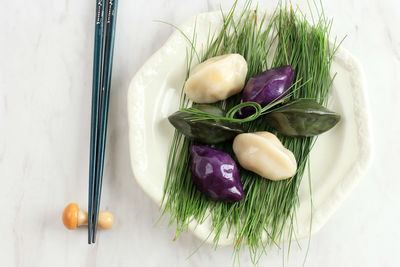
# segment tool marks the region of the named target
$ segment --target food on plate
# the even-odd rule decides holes
[[[241,181],[239,175],[238,169],[235,162],[229,154],[203,145],[192,145],[190,148],[190,152],[191,164],[190,162],[191,176],[193,181],[198,190],[214,200],[226,202],[237,202],[243,199],[244,194]]]
[[[209,120],[193,121],[189,119],[194,116],[192,115],[181,111],[178,111],[168,117],[168,119],[173,126],[180,132],[186,136],[186,137],[201,143],[208,144],[215,144],[233,139],[237,134],[244,132],[239,123],[232,122],[220,120]],[[194,105],[193,107],[200,111],[218,116],[225,116],[225,112],[221,109],[217,107],[209,105]]]
[[[334,112],[329,110],[312,99],[298,99],[283,106],[272,112],[267,114],[265,118],[270,126],[280,133],[287,136],[315,136],[329,130],[337,124],[340,119],[340,115]]]
[[[286,239],[292,240],[296,227],[294,218],[299,197],[298,190],[309,163],[310,152],[315,142],[313,137],[274,135],[265,131],[273,131],[272,126],[278,128],[271,120],[288,105],[299,99],[312,99],[325,105],[333,79],[331,65],[337,46],[329,43],[330,22],[321,15],[316,25],[310,24],[300,11],[289,6],[279,5],[276,13],[270,14],[247,7],[238,13],[233,10],[221,16],[221,23],[210,35],[208,40],[201,39],[196,44],[196,32],[192,32],[194,41],[188,43],[186,66],[189,74],[180,99],[179,111],[169,118],[176,130],[172,140],[167,166],[163,200],[164,214],[169,214],[177,226],[178,235],[187,228],[189,223],[202,224],[207,219],[211,220],[208,229],[214,236],[213,241],[216,246],[227,238],[234,241],[236,254],[244,243],[256,259],[267,247],[279,244]],[[229,154],[231,165],[237,159],[236,167],[240,177],[243,201],[232,203],[225,201],[215,201],[218,194],[206,190],[205,182],[218,181],[224,176],[208,175],[206,166],[215,166],[210,163],[199,163],[191,160],[196,158],[206,162],[210,159],[199,154],[199,149]],[[232,74],[232,64],[223,64],[233,53],[241,54],[235,56],[243,65],[242,71],[237,71],[237,76]],[[188,98],[196,103],[209,103],[226,111],[213,112],[192,105]],[[235,123],[234,127],[230,125],[229,130],[217,138],[213,136],[225,122]],[[193,130],[194,125],[202,128],[201,139]],[[194,173],[194,165],[203,167],[201,172]],[[193,67],[196,55],[201,63]],[[235,81],[235,89],[225,87]],[[307,136],[315,130],[307,126]],[[296,132],[301,133],[301,127],[296,126]],[[210,196],[204,198],[198,191]],[[303,122],[311,121],[308,116]],[[213,144],[204,148],[203,144]],[[227,139],[220,137],[229,134]]]
[[[185,84],[184,91],[189,99],[197,103],[214,103],[221,100],[224,100],[233,95],[238,93],[243,89],[248,69],[246,61],[242,55],[238,54],[227,54],[225,55],[213,57],[199,64],[191,70],[189,77]]]
[[[233,150],[241,166],[246,169],[256,173],[262,177],[275,181],[287,179],[295,175],[297,168],[296,160],[292,152],[284,147],[279,139],[274,134],[267,132],[255,132],[253,133],[246,133],[238,135],[233,142]]]
[[[292,65],[287,65],[267,70],[256,76],[249,79],[244,89],[241,102],[257,102],[263,107],[273,102],[281,99],[287,94],[292,83],[294,78],[294,73]],[[251,107],[246,107],[238,111],[237,116],[241,118],[247,117],[255,112]]]

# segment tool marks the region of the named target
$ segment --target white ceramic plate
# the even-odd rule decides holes
[[[367,167],[370,159],[371,149],[371,135],[366,96],[366,87],[361,67],[355,58],[341,47],[337,52],[332,67],[332,73],[337,73],[329,98],[329,108],[341,114],[343,120],[331,130],[319,137],[311,155],[311,172],[313,195],[313,225],[312,229],[314,233],[322,227],[359,180]],[[131,81],[128,94],[129,135],[131,163],[135,178],[143,189],[157,204],[161,204],[168,153],[174,130],[166,118],[178,109],[179,97],[184,81],[186,68],[185,63],[188,43],[179,32],[174,32],[162,48],[157,51],[144,65],[137,73]],[[302,238],[308,236],[309,232],[311,211],[307,177],[305,175],[299,190],[300,204],[297,210],[296,238]],[[206,41],[209,29],[217,29],[221,27],[221,12],[199,14],[197,17],[197,47],[199,51]],[[206,222],[198,226],[193,222],[189,227],[200,239],[206,239],[211,231],[210,222]],[[189,37],[193,33],[194,17],[180,27]],[[228,245],[233,243],[232,238],[220,239],[220,245]],[[207,241],[212,242],[212,235]]]

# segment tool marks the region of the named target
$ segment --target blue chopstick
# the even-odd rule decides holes
[[[89,188],[88,211],[88,243],[92,243],[92,226],[91,228],[93,217],[93,208],[97,163],[97,155],[99,110],[100,102],[100,93],[102,86],[102,68],[103,46],[104,20],[104,14],[105,0],[96,0],[96,15],[94,43],[93,75],[92,88],[92,97],[91,120],[90,149],[89,178]]]
[[[93,216],[92,242],[95,243],[96,237],[100,204],[103,172],[106,141],[109,102],[111,82],[113,57],[115,34],[118,0],[108,0],[106,11],[106,26],[105,26],[103,71],[102,89],[101,96],[99,120],[100,124],[99,129],[98,150],[96,171],[95,190],[94,198],[95,197]]]

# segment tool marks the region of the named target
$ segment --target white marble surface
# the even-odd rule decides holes
[[[190,15],[218,8],[220,1],[176,1],[154,0],[120,1],[118,18],[107,149],[102,200],[102,208],[113,211],[116,218],[114,230],[99,233],[98,242],[93,247],[86,244],[87,230],[67,231],[61,223],[61,211],[68,202],[75,201],[85,208],[87,204],[87,182],[88,172],[94,7],[94,1],[65,0],[61,1],[40,0],[36,1],[2,1],[3,12],[0,19],[0,125],[0,266],[231,266],[231,247],[216,250],[204,245],[192,258],[186,259],[201,243],[189,233],[173,243],[174,229],[164,225],[153,227],[161,211],[138,187],[130,170],[127,132],[126,95],[130,79],[147,58],[161,46],[171,32],[169,27],[152,21],[159,19],[180,25]],[[321,231],[312,237],[306,266],[399,266],[400,210],[400,182],[397,169],[400,161],[399,87],[400,81],[400,3],[394,0],[386,1],[337,0],[323,1],[327,16],[334,17],[333,33],[341,36],[348,35],[343,45],[360,59],[364,67],[368,84],[375,136],[375,151],[372,165],[364,179]],[[307,241],[300,241],[303,251],[293,245],[289,259],[284,261],[286,266],[302,266]],[[282,258],[276,249],[260,261],[260,266],[282,266]],[[250,260],[246,251],[241,254],[241,266],[250,266]],[[225,9],[231,6],[232,0],[224,0],[220,2]],[[306,1],[291,1],[306,9]],[[276,3],[276,1],[264,1],[263,5]]]

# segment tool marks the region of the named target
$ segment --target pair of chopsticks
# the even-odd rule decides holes
[[[106,139],[108,112],[111,79],[115,32],[117,9],[117,0],[96,0],[96,17],[94,47],[93,74],[92,97],[91,120],[90,151],[89,180],[88,219],[88,244],[95,243],[98,221],[101,192]]]

